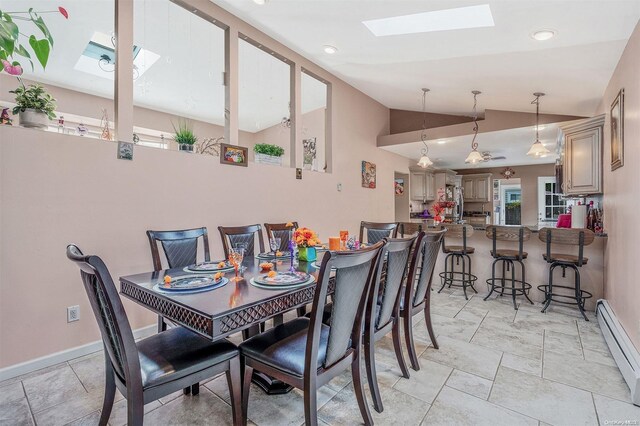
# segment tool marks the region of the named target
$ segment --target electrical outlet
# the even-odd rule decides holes
[[[72,322],[77,321],[80,319],[80,309],[79,305],[74,305],[76,306],[71,306],[67,308],[67,321],[68,323]]]

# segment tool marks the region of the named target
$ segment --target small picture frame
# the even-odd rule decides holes
[[[117,157],[118,159],[127,160],[133,160],[133,156],[134,144],[130,142],[126,142],[120,141],[118,143],[118,150]]]
[[[394,191],[396,196],[403,196],[405,192],[405,183],[403,178],[398,178],[394,179]]]
[[[375,189],[376,187],[376,165],[373,163],[365,161],[362,161],[361,171],[362,177],[362,187],[366,188]]]
[[[611,106],[610,113],[611,150],[611,170],[613,171],[623,166],[624,164],[624,89],[621,89],[613,102]]]
[[[230,165],[248,167],[248,148],[240,146],[233,145],[221,143],[220,146],[220,163]]]

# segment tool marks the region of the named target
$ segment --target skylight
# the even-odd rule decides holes
[[[374,35],[380,37],[384,36],[430,32],[472,28],[493,27],[494,23],[489,4],[441,10],[365,21],[362,22]]]

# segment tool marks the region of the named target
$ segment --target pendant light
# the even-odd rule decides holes
[[[424,145],[421,152],[423,154],[417,164],[417,165],[423,168],[427,168],[433,164],[432,160],[428,156],[428,150],[426,130],[427,129],[426,122],[426,116],[427,118],[426,109],[426,94],[431,90],[427,88],[422,88],[423,93],[422,98],[423,121],[421,135],[421,140]]]
[[[534,93],[535,99],[530,103],[536,105],[536,139],[527,153],[527,155],[537,158],[541,158],[545,157],[550,154],[550,151],[540,142],[539,137],[539,107],[540,97],[545,95],[545,93],[538,92]]]
[[[471,92],[474,96],[473,113],[473,118],[474,126],[473,128],[474,134],[471,145],[472,150],[469,154],[465,160],[465,163],[472,164],[477,164],[485,160],[483,157],[477,150],[478,144],[476,140],[479,129],[477,119],[477,95],[481,94],[481,91],[475,90]]]

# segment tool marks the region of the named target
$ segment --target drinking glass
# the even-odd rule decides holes
[[[341,230],[339,232],[341,243],[341,250],[346,250],[346,243],[348,239],[349,235],[348,231],[346,230]]]
[[[274,260],[272,261],[276,262],[277,260],[277,253],[280,249],[281,243],[281,238],[277,237],[272,237],[270,240],[270,247],[274,255]]]
[[[245,248],[238,247],[230,249],[229,262],[234,266],[235,272],[235,277],[231,280],[237,282],[243,280],[238,274],[242,264],[244,258]]]

